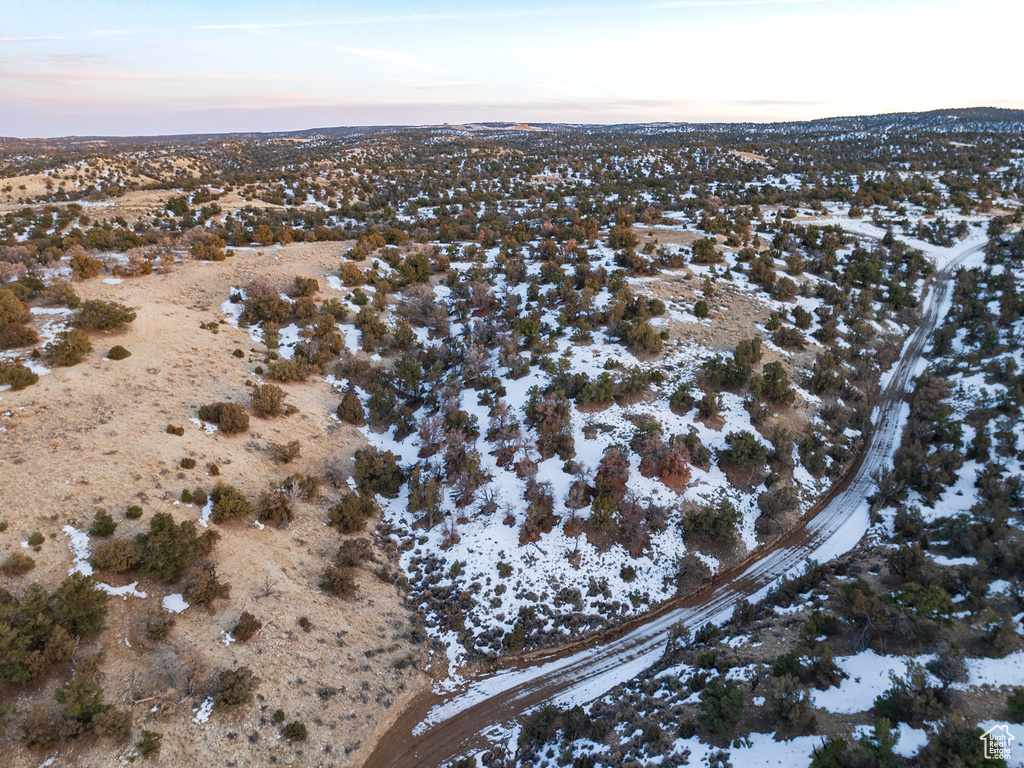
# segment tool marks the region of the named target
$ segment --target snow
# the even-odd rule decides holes
[[[206,434],[212,434],[219,430],[218,429],[217,425],[201,421],[198,417],[193,417],[189,420],[197,426],[204,430]]]
[[[111,277],[103,278],[102,282],[106,284],[113,285],[117,285],[122,283],[122,279]]]
[[[1003,686],[1024,686],[1024,651],[1018,651],[1001,658],[987,658],[965,659],[970,676],[970,686],[981,686],[986,685],[998,687]]]
[[[86,532],[77,530],[72,525],[65,525],[62,529],[69,539],[69,543],[74,559],[74,564],[68,574],[78,573],[87,576],[94,572],[88,561],[91,555],[89,536]]]
[[[213,507],[213,499],[208,497],[207,501],[201,511],[198,521],[199,525],[205,528],[208,527],[208,523]]]
[[[195,716],[192,720],[193,723],[198,724],[202,724],[207,722],[212,711],[214,702],[212,697],[207,697],[198,709],[193,710]]]
[[[130,584],[120,587],[112,587],[104,583],[97,584],[98,587],[112,596],[117,597],[121,597],[126,600],[129,596],[143,598],[147,598],[147,593],[137,590],[138,580]]]
[[[851,714],[870,710],[876,698],[891,687],[890,672],[902,677],[906,673],[907,663],[914,657],[902,657],[880,656],[873,651],[869,650],[853,656],[835,658],[836,665],[850,676],[838,686],[822,691],[813,690],[811,696],[813,705],[833,713],[842,714]]]
[[[162,600],[162,606],[165,611],[172,613],[180,613],[190,606],[184,599],[182,593],[174,593],[165,596]]]
[[[771,766],[781,766],[785,768],[808,765],[814,748],[823,743],[820,736],[803,736],[788,740],[776,741],[773,734],[752,733],[745,738],[738,738],[725,750],[733,768],[767,768]],[[690,753],[689,764],[695,766],[708,765],[708,757],[720,751],[719,747],[702,743],[697,736],[687,739],[677,739],[668,753],[681,752],[688,749]]]

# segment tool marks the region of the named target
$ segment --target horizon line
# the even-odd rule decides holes
[[[378,130],[397,129],[468,128],[474,126],[497,126],[511,128],[518,126],[600,127],[621,126],[704,126],[804,124],[839,119],[874,118],[892,116],[921,115],[949,112],[990,110],[1000,112],[1020,112],[1024,118],[1024,107],[999,107],[984,105],[966,107],[942,107],[926,110],[849,114],[833,114],[821,117],[801,119],[753,120],[716,120],[698,121],[676,120],[652,120],[636,122],[610,121],[576,122],[569,121],[483,120],[454,123],[440,122],[418,123],[385,123],[373,124],[365,123],[339,124],[280,130],[246,130],[176,133],[130,134],[68,134],[57,136],[26,136],[0,135],[0,141],[16,140],[22,141],[97,140],[122,139],[164,139],[196,137],[268,136],[350,129]]]

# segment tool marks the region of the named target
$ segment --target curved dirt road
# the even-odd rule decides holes
[[[562,705],[589,702],[646,669],[662,655],[671,627],[679,621],[692,631],[708,622],[725,622],[740,599],[757,600],[783,575],[800,571],[808,560],[826,561],[852,548],[867,530],[869,514],[866,498],[874,491],[873,472],[889,466],[901,438],[904,409],[903,396],[911,379],[923,369],[922,353],[930,336],[947,312],[954,271],[966,258],[982,250],[985,241],[977,235],[944,252],[923,303],[921,322],[906,344],[899,360],[883,378],[880,402],[874,412],[871,438],[852,474],[829,495],[818,513],[808,518],[744,566],[722,576],[714,585],[675,603],[670,610],[657,612],[617,638],[580,649],[550,653],[511,663],[510,668],[451,684],[449,692],[428,694],[415,699],[380,738],[363,768],[437,768],[447,761],[487,745],[530,709],[547,702]]]

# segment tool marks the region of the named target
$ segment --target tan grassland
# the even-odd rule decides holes
[[[36,580],[53,589],[74,564],[63,526],[87,529],[97,506],[104,506],[120,524],[114,536],[130,536],[144,529],[155,512],[171,512],[176,520],[197,519],[200,510],[176,502],[183,488],[211,489],[217,479],[236,486],[253,499],[292,472],[319,473],[329,456],[348,457],[363,441],[357,430],[331,417],[340,397],[322,380],[283,385],[298,414],[264,421],[253,417],[248,435],[207,434],[191,421],[201,403],[225,400],[249,404],[249,381],[265,350],[244,331],[222,323],[217,334],[198,326],[222,318],[221,305],[231,290],[259,274],[285,286],[297,275],[321,278],[321,296],[332,295],[322,278],[336,268],[345,244],[302,244],[263,252],[243,251],[225,262],[180,264],[173,271],[106,285],[99,279],[75,285],[83,297],[118,301],[137,308],[139,318],[124,332],[92,335],[94,350],[80,366],[55,369],[24,392],[0,392],[0,517],[10,525],[0,536],[0,558],[20,548],[31,531],[45,535],[33,572],[2,582],[5,589],[17,593]],[[359,577],[359,593],[353,600],[339,600],[318,590],[319,572],[336,552],[340,536],[323,522],[338,492],[326,484],[317,501],[295,502],[296,520],[280,529],[241,522],[216,527],[222,536],[213,554],[220,580],[231,585],[230,599],[216,602],[212,613],[193,606],[180,615],[166,642],[147,641],[141,626],[148,611],[160,609],[162,596],[182,589],[147,577],[137,585],[148,597],[111,598],[107,632],[76,650],[76,660],[102,652],[101,680],[107,700],[133,711],[135,739],[142,727],[165,734],[161,755],[148,763],[156,766],[345,765],[401,696],[424,685],[425,646],[414,634],[416,620],[397,588],[377,575],[396,566],[380,545]],[[191,722],[213,671],[248,664],[261,679],[256,702],[232,711],[214,710],[207,723]],[[125,765],[134,752],[134,740],[124,746],[93,738],[61,745],[55,765],[98,766]],[[5,767],[36,766],[50,756],[24,749],[11,725],[0,744]],[[242,610],[252,612],[265,626],[247,644],[223,642]],[[18,690],[13,702],[22,712],[38,700],[53,705],[53,691],[66,672],[38,688]],[[309,740],[290,744],[270,717],[278,709],[309,727]],[[272,463],[266,445],[301,440],[302,456],[285,467]],[[130,349],[132,356],[116,363],[103,358],[115,343]],[[145,513],[139,522],[124,519],[125,508],[140,503]],[[165,433],[167,424],[185,427],[184,437]],[[183,456],[196,459],[196,469],[180,469]],[[208,477],[207,464],[217,463],[221,476]],[[311,631],[301,630],[298,618],[308,617]]]

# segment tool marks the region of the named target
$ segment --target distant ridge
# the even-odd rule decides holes
[[[243,132],[114,137],[106,136],[71,136],[48,139],[31,139],[0,137],[0,149],[11,151],[20,147],[73,146],[95,143],[114,145],[180,142],[200,142],[212,140],[281,139],[312,140],[318,138],[347,138],[364,135],[405,132],[460,136],[480,135],[490,137],[531,132],[583,133],[624,132],[648,134],[690,133],[747,134],[788,132],[802,134],[812,134],[899,131],[905,132],[974,133],[1024,133],[1024,109],[1008,109],[991,107],[941,109],[929,111],[821,118],[807,121],[759,122],[711,122],[705,123],[673,122],[598,124],[523,122],[475,122],[463,124],[352,126],[325,127],[282,132]]]

